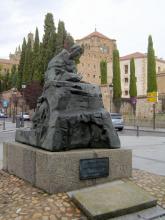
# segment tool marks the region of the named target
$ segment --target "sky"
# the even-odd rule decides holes
[[[160,58],[165,58],[165,0],[45,0],[1,0],[0,7],[0,58],[8,58],[9,54],[15,52],[16,47],[22,44],[23,39],[30,32],[34,33],[37,26],[38,27],[41,41],[42,39],[44,28],[43,30],[45,16],[48,12],[53,14],[56,28],[57,28],[59,19],[60,20],[64,21],[66,29],[75,39],[80,39],[96,30],[101,33],[112,39],[116,39],[117,45],[121,56],[123,56],[135,52],[147,53],[148,36],[152,35],[153,42],[156,56]]]

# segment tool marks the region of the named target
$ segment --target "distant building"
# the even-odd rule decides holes
[[[11,69],[13,65],[14,65],[18,66],[19,64],[21,54],[21,50],[19,45],[18,49],[17,47],[14,54],[9,53],[11,54],[9,54],[9,59],[0,59],[0,71],[2,74],[6,74],[9,70],[9,73]],[[34,44],[34,37],[33,33],[30,32],[27,36],[27,40],[28,39],[30,38],[32,43],[32,48]]]
[[[112,61],[112,57],[113,51],[116,47],[116,40],[112,39],[111,39],[100,33],[95,30],[94,32],[86,36],[81,39],[75,41],[80,45],[83,45],[84,49],[84,53],[81,57],[80,60],[80,64],[78,64],[78,72],[82,74],[83,78],[83,81],[94,83],[99,85],[101,84],[100,67],[100,61],[103,60],[107,60],[107,62],[108,62]]]
[[[165,99],[165,71],[163,71],[157,74],[157,78],[158,92],[160,95],[161,97],[162,95]]]
[[[121,77],[122,97],[125,98],[129,98],[129,92],[130,72],[130,62],[131,58],[134,58],[135,64],[135,73],[137,80],[137,96],[145,96],[147,93],[147,54],[142,53],[138,52],[136,52],[122,57],[120,57],[120,61]],[[156,68],[157,76],[160,80],[161,72],[165,71],[165,60],[156,58]],[[112,62],[109,62],[108,65],[108,73],[109,81],[111,84],[113,75],[112,68]],[[158,91],[159,89],[160,83],[158,83]]]
[[[19,46],[17,50],[17,47],[16,50],[14,54],[11,54],[10,52],[9,59],[0,59],[0,72],[3,74],[5,74],[10,71],[13,65],[17,65],[18,66],[20,58],[21,52],[21,50]]]

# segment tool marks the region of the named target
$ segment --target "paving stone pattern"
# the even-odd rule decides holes
[[[66,193],[61,193],[50,195],[46,193],[41,190],[34,187],[30,184],[18,178],[3,171],[0,171],[0,220],[88,220],[72,202],[69,198]],[[165,208],[165,176],[160,176],[143,171],[139,170],[133,170],[133,177],[129,179],[138,185],[143,188],[158,199],[158,203],[161,207]],[[126,178],[125,181],[129,181]]]
[[[163,208],[165,208],[165,176],[155,175],[157,174],[152,174],[148,172],[140,170],[134,169],[133,172],[133,178],[130,178],[130,180],[131,180],[139,186],[141,187],[148,192],[158,200],[158,205],[159,205]]]

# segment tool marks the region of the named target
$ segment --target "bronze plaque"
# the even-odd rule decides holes
[[[81,159],[80,162],[80,180],[93,179],[98,178],[105,177],[109,176],[109,158],[107,157],[103,157],[105,158],[99,158],[85,159]]]

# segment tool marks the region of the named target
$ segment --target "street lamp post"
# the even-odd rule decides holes
[[[18,89],[14,88],[12,90],[12,95],[13,109],[13,117],[12,122],[15,123],[15,116],[16,112],[15,111],[15,106],[17,101],[16,98],[17,100],[16,94],[17,96],[17,90]]]
[[[22,84],[22,99],[23,97],[22,106],[22,112],[21,123],[21,127],[24,127],[24,120],[23,116],[24,108],[23,109],[24,101],[24,89],[26,88],[26,84]]]
[[[113,91],[113,86],[112,82],[109,86],[110,96],[110,113],[112,110],[112,105]]]

